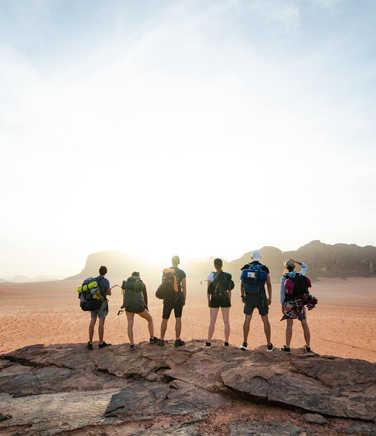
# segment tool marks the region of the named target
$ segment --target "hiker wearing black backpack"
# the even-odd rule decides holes
[[[252,318],[253,310],[257,308],[264,325],[264,331],[267,342],[267,351],[273,351],[274,347],[271,341],[271,326],[268,318],[269,306],[272,301],[272,287],[269,270],[267,266],[261,264],[261,253],[256,249],[252,254],[252,261],[248,264],[243,266],[241,276],[241,297],[244,304],[244,309],[245,319],[243,327],[243,343],[240,349],[244,351],[247,349],[248,344],[247,344],[251,318]],[[266,297],[265,284],[267,285],[268,297]]]
[[[124,280],[122,285],[123,295],[123,303],[122,308],[124,308],[126,312],[128,327],[128,335],[130,343],[130,350],[134,352],[135,348],[133,330],[134,324],[134,315],[137,314],[143,318],[148,322],[148,326],[150,337],[149,344],[154,344],[158,342],[158,340],[154,335],[154,331],[153,320],[148,310],[148,300],[146,287],[143,281],[141,280],[139,272],[133,272],[131,276],[125,282]]]
[[[281,303],[283,316],[281,320],[286,320],[286,344],[280,349],[285,352],[290,353],[290,345],[292,337],[293,320],[298,319],[301,323],[306,344],[304,348],[305,352],[311,352],[310,343],[310,332],[306,317],[305,305],[311,310],[316,304],[317,300],[309,294],[308,289],[312,286],[308,277],[306,277],[307,266],[303,262],[299,262],[293,259],[289,259],[285,264],[285,272],[282,278],[281,285]],[[297,263],[301,268],[300,273],[294,272]]]
[[[91,321],[89,327],[89,341],[87,347],[89,350],[93,350],[93,344],[94,328],[98,317],[99,319],[98,333],[99,335],[99,348],[103,348],[112,344],[107,343],[103,340],[104,334],[104,326],[106,317],[109,311],[107,296],[111,296],[111,289],[110,284],[108,280],[105,276],[107,274],[107,270],[106,266],[101,266],[99,269],[99,276],[96,277],[95,280],[97,284],[102,298],[102,302],[99,308],[91,311]]]
[[[230,328],[229,319],[229,313],[231,305],[231,292],[234,287],[234,283],[230,274],[222,271],[223,263],[222,259],[216,258],[214,261],[215,272],[211,272],[208,276],[208,289],[207,291],[208,303],[210,310],[210,323],[208,331],[208,338],[206,342],[207,347],[211,347],[211,340],[213,336],[216,322],[219,310],[220,307],[221,309],[224,325],[224,334],[225,338],[224,347],[229,345]]]
[[[159,342],[160,347],[165,345],[165,340],[164,340],[169,318],[172,311],[174,309],[175,321],[175,332],[176,334],[175,347],[185,346],[185,342],[181,340],[181,332],[182,324],[181,320],[183,308],[186,300],[186,273],[178,267],[180,260],[178,256],[174,256],[172,259],[172,267],[168,268],[163,271],[162,283],[157,292],[157,297],[163,299],[163,310],[161,328],[161,336]]]

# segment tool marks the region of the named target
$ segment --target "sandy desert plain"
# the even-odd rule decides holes
[[[0,284],[0,353],[5,353],[15,349],[34,344],[81,343],[85,346],[87,341],[87,333],[90,314],[80,309],[75,290],[78,283],[66,280],[53,282],[12,284],[6,283]],[[360,359],[376,362],[376,278],[351,278],[347,279],[324,279],[314,282],[312,292],[319,300],[318,306],[308,314],[312,338],[312,349],[320,354],[327,354]],[[205,290],[199,284],[189,283],[187,303],[183,313],[183,339],[206,339],[209,315]],[[110,312],[106,321],[105,341],[115,344],[128,342],[126,331],[126,318],[124,314],[117,316],[117,312],[121,304],[121,288],[115,288],[110,299]],[[242,343],[242,332],[243,316],[239,285],[237,283],[232,296],[230,343],[237,346]],[[279,283],[273,284],[273,300],[270,312],[273,343],[280,348],[284,343],[284,334],[285,322],[280,322],[281,310],[279,299]],[[265,344],[262,321],[255,310],[251,326],[249,345],[250,349]],[[161,317],[162,305],[161,301],[155,298],[155,286],[150,286],[148,290],[150,310],[155,322],[156,333],[158,337]],[[148,338],[146,322],[137,316],[135,324],[135,333],[136,341],[142,341]],[[301,328],[297,320],[294,325],[293,348],[303,347],[304,343]],[[214,338],[223,339],[223,323],[219,315]],[[172,340],[174,333],[174,321],[172,316],[169,323],[167,338]]]

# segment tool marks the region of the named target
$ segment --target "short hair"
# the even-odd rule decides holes
[[[179,256],[176,255],[172,257],[172,264],[174,265],[178,265],[180,264],[180,260]]]
[[[294,271],[295,267],[295,265],[286,265],[286,269],[290,272]]]
[[[215,259],[214,260],[214,266],[218,268],[221,268],[223,266],[223,262],[222,259],[218,258],[217,258]]]
[[[99,274],[101,275],[105,275],[107,272],[107,267],[105,266],[100,266],[99,270]]]
[[[140,273],[135,271],[135,272],[132,273],[132,277],[140,277]]]

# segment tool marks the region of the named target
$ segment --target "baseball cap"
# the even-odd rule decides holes
[[[255,261],[260,261],[261,259],[261,254],[259,250],[254,250],[252,253],[252,259]]]

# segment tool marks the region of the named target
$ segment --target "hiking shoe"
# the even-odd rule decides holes
[[[136,349],[135,345],[134,344],[130,344],[130,351],[135,351]]]
[[[155,344],[159,343],[159,339],[157,337],[153,337],[149,339],[149,343],[151,344]]]
[[[103,348],[108,346],[112,346],[111,345],[110,343],[106,343],[104,340],[102,344],[99,344],[99,348]]]
[[[211,346],[211,342],[206,341],[206,347],[210,347]]]
[[[87,347],[88,350],[93,350],[93,346],[92,343],[88,342]]]
[[[224,346],[227,347],[229,346],[229,343],[228,342],[224,342]]]
[[[267,352],[272,352],[274,349],[274,347],[272,343],[271,343],[267,345]]]
[[[248,344],[245,342],[244,341],[240,348],[240,350],[244,351],[248,350],[247,349]]]
[[[159,347],[160,346],[164,346],[165,344],[165,340],[163,339],[159,339],[158,342]]]
[[[304,350],[306,353],[312,353],[312,351],[310,347],[310,346],[305,345]]]
[[[292,352],[291,351],[289,346],[288,348],[285,344],[281,349],[281,351],[288,353]]]
[[[174,343],[175,347],[177,347],[184,346],[185,344],[185,342],[180,339],[178,339],[175,341],[175,345]]]

